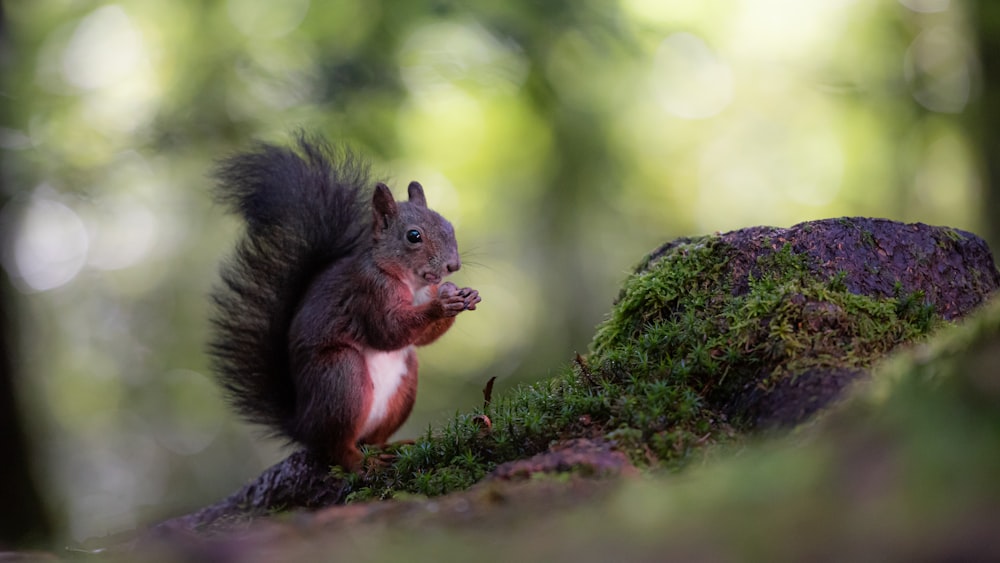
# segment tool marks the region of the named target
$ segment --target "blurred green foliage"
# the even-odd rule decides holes
[[[1,214],[4,269],[20,292],[17,365],[33,431],[47,472],[47,493],[69,536],[78,539],[111,532],[218,498],[280,456],[276,444],[263,444],[225,408],[206,368],[206,295],[238,227],[209,202],[207,173],[213,160],[258,139],[282,141],[301,126],[368,154],[378,171],[398,189],[414,178],[426,185],[430,205],[455,222],[466,265],[455,282],[478,288],[485,299],[479,311],[464,316],[440,343],[422,352],[422,381],[415,414],[399,435],[412,436],[449,413],[479,404],[484,381],[498,375],[498,391],[516,381],[544,377],[588,342],[626,271],[650,248],[675,236],[841,215],[884,216],[980,231],[988,226],[974,141],[961,117],[977,95],[978,67],[962,4],[939,0],[575,1],[480,3],[440,0],[364,1],[22,0],[4,4],[11,34],[2,90],[8,118],[0,127],[6,205]]]

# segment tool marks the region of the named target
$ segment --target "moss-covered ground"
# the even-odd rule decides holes
[[[898,345],[922,337],[941,324],[920,294],[873,297],[850,293],[839,276],[823,279],[810,272],[805,258],[784,247],[759,259],[746,291],[734,291],[735,281],[727,268],[732,250],[713,236],[678,243],[628,279],[608,320],[598,328],[590,355],[563,369],[555,378],[518,388],[491,402],[480,411],[457,415],[447,427],[431,431],[413,444],[394,448],[395,462],[386,466],[372,462],[370,471],[350,476],[350,501],[416,494],[434,496],[469,487],[505,461],[521,459],[545,450],[554,440],[585,436],[607,436],[618,441],[637,465],[670,469],[682,467],[696,453],[714,445],[741,442],[756,425],[759,414],[748,408],[748,396],[757,396],[812,369],[864,369]],[[483,416],[492,422],[490,430],[483,426]]]

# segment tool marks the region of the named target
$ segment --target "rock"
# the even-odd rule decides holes
[[[518,480],[527,479],[538,474],[555,474],[572,472],[588,476],[599,476],[634,475],[637,471],[627,456],[610,441],[579,438],[555,444],[546,451],[527,459],[508,462],[500,465],[488,477],[495,480]]]
[[[988,295],[1000,287],[1000,278],[990,250],[984,240],[969,232],[917,223],[905,224],[889,220],[854,217],[804,222],[788,228],[752,227],[719,235],[719,242],[730,247],[728,269],[734,281],[733,290],[735,294],[747,293],[749,276],[760,277],[763,273],[759,265],[761,258],[779,251],[787,244],[793,253],[807,258],[810,271],[823,279],[843,274],[843,281],[849,292],[861,295],[893,297],[901,293],[921,292],[939,315],[948,320],[960,317],[983,302]],[[677,245],[676,240],[653,252],[646,264],[651,263]]]
[[[848,384],[868,376],[867,368],[897,346],[927,333],[942,321],[958,319],[985,301],[1000,285],[1000,276],[986,242],[971,233],[949,228],[865,218],[842,218],[805,222],[789,228],[753,227],[707,237],[677,239],[652,252],[626,283],[609,322],[598,332],[594,345],[598,358],[609,357],[610,351],[639,348],[646,364],[657,362],[661,372],[657,377],[685,379],[688,388],[700,389],[708,406],[749,426],[797,424],[839,398]],[[642,364],[617,369],[643,370]]]

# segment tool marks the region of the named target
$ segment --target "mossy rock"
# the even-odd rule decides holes
[[[788,228],[754,227],[714,236],[674,240],[651,253],[625,283],[609,320],[599,328],[593,343],[592,367],[602,372],[665,382],[674,396],[689,397],[702,413],[687,423],[708,417],[727,420],[738,429],[799,422],[839,397],[847,386],[866,375],[869,367],[899,345],[921,337],[945,321],[957,319],[984,301],[1000,284],[1000,277],[986,243],[971,233],[946,228],[862,218],[844,218],[807,222]]]

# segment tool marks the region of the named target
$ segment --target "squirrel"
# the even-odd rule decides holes
[[[221,267],[221,281],[212,292],[214,335],[209,345],[214,368],[231,404],[247,419],[304,446],[321,459],[349,470],[359,470],[362,459],[358,444],[383,444],[408,418],[416,396],[418,363],[413,347],[431,344],[451,327],[459,312],[475,309],[480,300],[478,291],[441,280],[461,267],[454,229],[445,218],[428,208],[422,185],[412,181],[408,186],[408,201],[396,201],[384,182],[370,187],[369,166],[347,151],[333,151],[325,141],[298,134],[296,150],[263,143],[221,161],[215,171],[215,199],[245,220],[247,226],[231,257]]]

